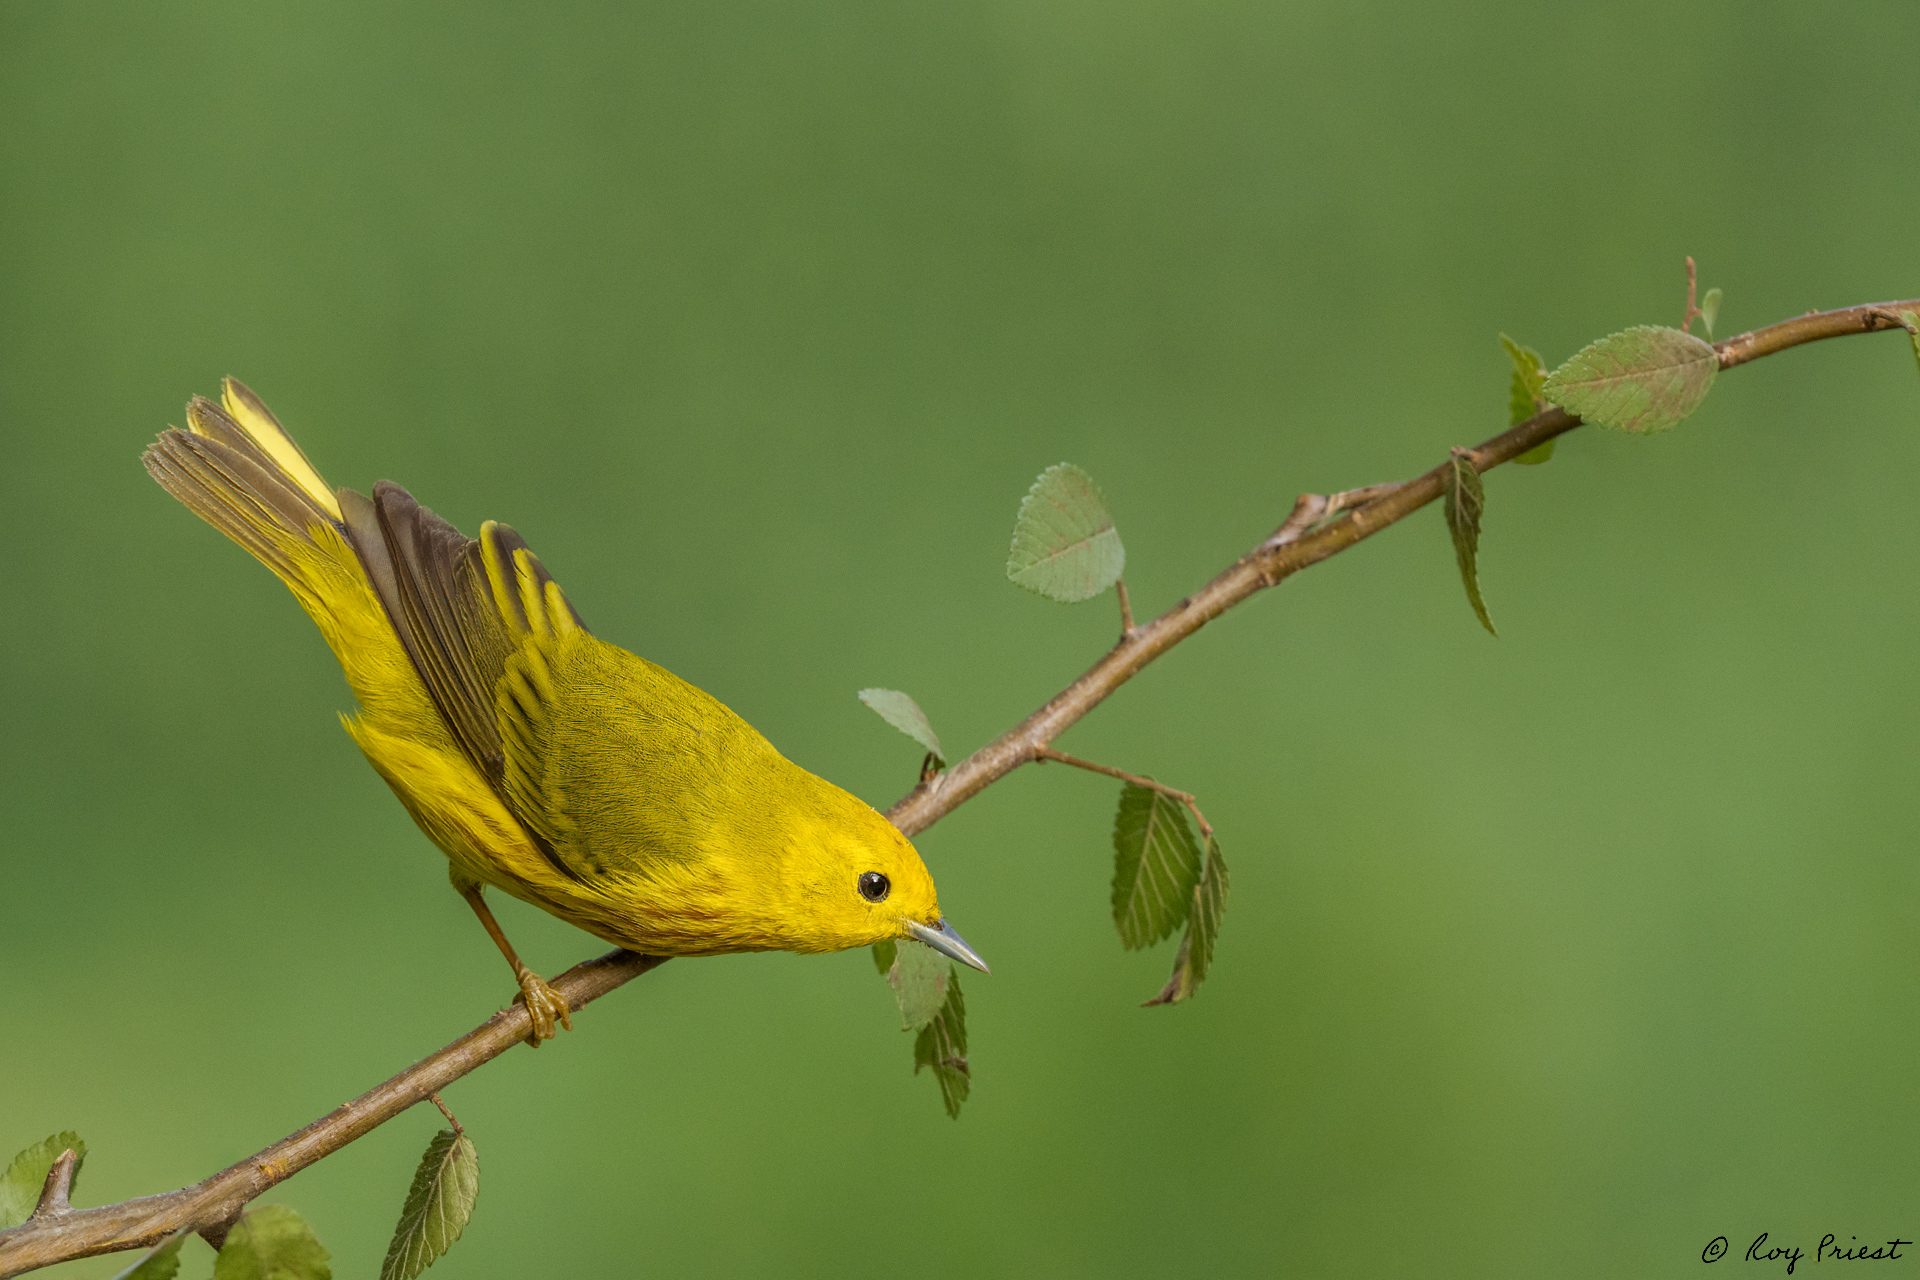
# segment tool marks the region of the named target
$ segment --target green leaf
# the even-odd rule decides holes
[[[1163,990],[1146,1004],[1150,1006],[1176,1003],[1190,997],[1209,971],[1229,888],[1229,876],[1216,840],[1209,835],[1201,877],[1194,888],[1187,929],[1180,946],[1172,975]]]
[[[1477,576],[1477,548],[1485,499],[1481,476],[1468,455],[1463,450],[1452,453],[1444,504],[1445,519],[1453,542],[1459,569],[1468,600],[1475,614],[1490,634],[1497,635],[1482,595]]]
[[[897,947],[893,940],[883,940],[872,945],[872,955],[878,971],[885,978],[895,961]]]
[[[970,1069],[967,1054],[964,1002],[957,973],[950,978],[945,999],[937,1014],[918,1034],[914,1047],[915,1074],[924,1067],[932,1070],[939,1085],[945,1109],[950,1117],[957,1118],[970,1092]]]
[[[1718,286],[1708,290],[1697,305],[1703,326],[1710,337],[1713,333],[1719,310],[1723,300],[1723,292]]]
[[[1547,406],[1542,390],[1546,374],[1543,360],[1537,352],[1502,333],[1499,340],[1512,365],[1509,392],[1509,426],[1517,425],[1528,420]],[[1513,458],[1517,464],[1536,465],[1549,461],[1553,454],[1558,439],[1550,439]]]
[[[1125,562],[1124,549],[1105,502],[1090,476],[1078,467],[1063,462],[1041,472],[1019,507],[1006,573],[1012,583],[1060,602],[1078,602],[1099,595],[1120,578]]]
[[[1900,313],[1900,318],[1910,338],[1917,363],[1920,363],[1920,313],[1911,310],[1907,310]]]
[[[1517,342],[1502,332],[1498,338],[1512,365],[1510,381],[1509,425],[1516,425],[1529,419],[1544,407],[1542,388],[1547,375],[1542,358],[1536,351]]]
[[[1124,946],[1138,949],[1168,937],[1188,917],[1193,889],[1200,873],[1200,856],[1182,802],[1156,790],[1129,782],[1123,786],[1113,832],[1116,857],[1112,894],[1113,914]]]
[[[1549,376],[1543,389],[1548,398],[1586,421],[1631,433],[1644,434],[1672,428],[1695,410],[1711,388],[1718,366],[1718,355],[1709,343],[1676,329],[1642,325],[1613,334],[1582,349]]]
[[[185,1239],[192,1234],[191,1229],[183,1228],[156,1246],[131,1266],[115,1275],[114,1280],[173,1280],[179,1269],[178,1252]]]
[[[86,1144],[73,1131],[62,1131],[30,1146],[16,1154],[0,1177],[0,1230],[26,1222],[36,1208],[49,1173],[61,1153],[68,1149],[76,1151],[75,1182],[86,1154]]]
[[[332,1280],[328,1252],[316,1239],[309,1225],[295,1210],[282,1204],[261,1205],[244,1214],[229,1232],[215,1260],[213,1280]]]
[[[380,1273],[380,1280],[414,1280],[458,1241],[470,1218],[477,1194],[478,1166],[476,1149],[465,1133],[448,1129],[439,1131],[426,1148],[409,1189]]]
[[[897,944],[895,958],[887,973],[888,983],[894,990],[901,1014],[903,1030],[914,1030],[925,1026],[936,1017],[947,997],[952,968],[945,958],[917,940]]]
[[[944,768],[946,763],[944,748],[924,712],[913,698],[904,692],[878,688],[859,690],[858,698],[890,725],[915,741],[933,755],[938,767]]]

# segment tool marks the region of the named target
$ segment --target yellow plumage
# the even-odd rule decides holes
[[[196,397],[187,408],[188,432],[170,428],[145,453],[147,468],[174,496],[277,573],[313,619],[341,664],[360,709],[345,727],[450,865],[452,877],[513,965],[534,1020],[536,1042],[568,1015],[557,995],[519,962],[480,896],[481,885],[498,887],[618,945],[649,954],[692,955],[763,949],[822,951],[913,937],[980,968],[978,957],[943,923],[931,878],[911,843],[873,808],[785,759],[755,730],[709,694],[587,631],[558,585],[512,529],[490,522],[469,540],[391,483],[377,484],[371,496],[330,488],[266,407],[243,384],[226,379],[220,406]]]

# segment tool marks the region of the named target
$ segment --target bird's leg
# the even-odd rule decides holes
[[[520,998],[528,1010],[533,1025],[527,1042],[535,1047],[556,1034],[555,1023],[571,1031],[570,1009],[564,997],[522,962],[484,900],[482,885],[472,882],[462,883],[456,880],[456,886],[513,969],[520,988]]]

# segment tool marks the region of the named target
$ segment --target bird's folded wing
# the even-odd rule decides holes
[[[559,587],[515,531],[494,521],[483,525],[480,539],[469,539],[397,485],[381,481],[369,499],[347,490],[339,494],[349,535],[411,661],[457,742],[561,870],[577,874],[561,854],[571,827],[562,814],[550,811],[511,756],[526,757],[526,743],[542,710],[544,664],[540,655],[547,645],[586,628]]]

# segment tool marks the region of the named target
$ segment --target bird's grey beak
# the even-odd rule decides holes
[[[918,941],[956,961],[974,968],[983,973],[990,973],[989,967],[960,935],[944,920],[935,928],[910,920],[905,923],[908,931]]]

